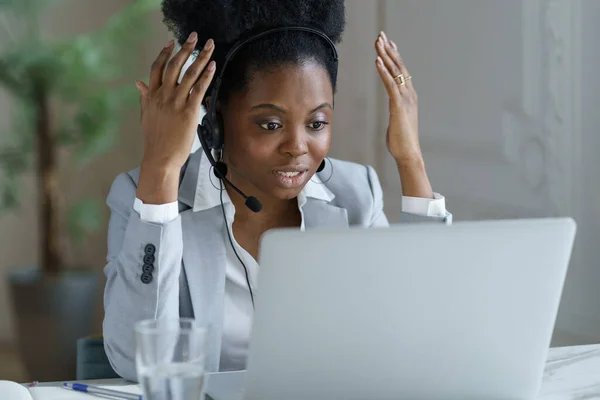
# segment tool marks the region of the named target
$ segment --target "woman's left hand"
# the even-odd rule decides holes
[[[422,155],[419,142],[418,131],[418,109],[417,94],[412,83],[411,77],[402,60],[395,43],[387,38],[384,32],[381,32],[375,44],[378,55],[376,65],[389,97],[389,122],[386,141],[388,149],[399,166],[416,162],[422,162]]]

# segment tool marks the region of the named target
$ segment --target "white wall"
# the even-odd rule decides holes
[[[600,271],[597,267],[600,251],[596,238],[600,236],[600,180],[595,176],[600,169],[600,137],[597,133],[600,117],[596,111],[600,98],[600,79],[597,74],[600,64],[599,29],[600,2],[595,0],[383,0],[367,2],[349,1],[349,31],[353,28],[352,37],[369,37],[371,43],[381,28],[397,43],[417,88],[420,105],[420,133],[427,168],[435,190],[447,196],[447,204],[457,220],[533,217],[571,215],[579,222],[579,232],[556,328],[571,342],[600,341],[600,290]],[[365,92],[338,99],[336,120],[360,120],[359,105],[365,106],[365,118],[378,114],[378,121],[369,121],[368,125],[355,124],[370,138],[361,142],[366,152],[358,153],[354,143],[345,142],[346,130],[336,129],[335,153],[363,162],[375,162],[384,188],[387,214],[394,220],[400,203],[400,187],[396,168],[385,149],[386,101],[380,84],[373,85],[372,50],[354,40],[346,40],[341,51],[351,69],[341,64],[346,84],[368,88]],[[368,9],[367,18],[361,18],[353,14],[359,9]]]
[[[581,166],[577,189],[579,216],[579,236],[577,240],[575,259],[568,279],[563,308],[559,322],[561,327],[596,341],[600,341],[600,245],[600,156],[600,114],[598,110],[600,103],[600,78],[598,74],[600,67],[600,48],[597,43],[600,36],[600,2],[593,0],[583,0],[581,10],[581,59],[580,63],[581,77],[580,110],[581,117],[580,146]],[[567,75],[564,80],[569,83],[570,79]]]

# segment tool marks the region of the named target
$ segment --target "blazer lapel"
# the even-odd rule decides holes
[[[200,164],[202,157],[202,151],[190,155],[183,169],[181,178],[180,179],[178,198],[179,202],[184,204],[191,208],[193,207],[197,188],[198,175]]]
[[[193,317],[203,325],[208,327],[206,369],[213,372],[218,371],[221,345],[221,336],[223,325],[223,302],[225,286],[225,268],[226,258],[224,237],[222,233],[224,228],[221,211],[217,206],[203,211],[195,212],[188,210],[181,213],[184,249],[183,254],[183,262],[193,313]]]
[[[338,207],[328,202],[321,200],[308,197],[303,209],[304,217],[305,229],[331,227],[348,227],[349,225],[347,213],[347,209]]]
[[[220,209],[215,207],[204,211],[196,212],[189,210],[181,214],[182,222],[184,248],[183,257],[184,267],[189,287],[194,287],[195,290],[190,290],[192,294],[191,299],[196,319],[208,322],[214,311],[215,301],[222,293],[224,288],[225,274],[224,268],[226,255],[223,238],[221,234],[223,227],[223,221]],[[198,315],[201,309],[203,315]]]

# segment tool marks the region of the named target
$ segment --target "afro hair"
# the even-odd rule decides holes
[[[344,0],[162,0],[163,21],[178,43],[183,44],[191,32],[198,33],[198,48],[202,47],[207,39],[211,38],[216,42],[213,57],[217,64],[217,74],[221,73],[221,67],[227,53],[236,42],[251,35],[273,28],[289,26],[303,26],[321,30],[335,43],[340,43],[345,24],[345,13]],[[328,71],[334,91],[336,86],[337,72],[337,63],[333,60],[331,48],[324,39],[312,33],[293,31],[285,31],[265,36],[244,46],[227,66],[220,92],[220,100],[225,102],[231,93],[245,88],[254,72],[267,68],[309,60],[319,63]]]

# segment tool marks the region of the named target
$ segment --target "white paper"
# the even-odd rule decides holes
[[[23,386],[15,382],[3,380],[0,380],[0,398],[8,400],[32,400],[32,397],[26,387]]]

